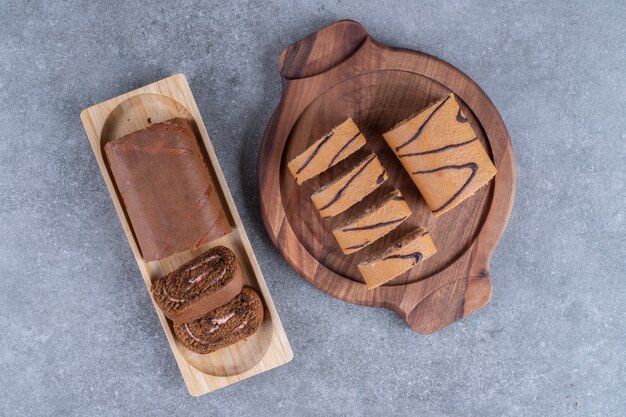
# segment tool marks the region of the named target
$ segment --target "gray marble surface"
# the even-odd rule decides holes
[[[0,3],[0,416],[166,415],[191,416],[396,415],[447,416],[621,416],[626,412],[626,4],[622,1],[391,2],[387,5],[349,0],[326,3],[316,1],[212,2],[69,2],[5,0]],[[375,38],[387,44],[421,50],[449,61],[477,80],[498,107],[510,131],[517,158],[517,197],[510,224],[492,260],[493,299],[485,309],[428,337],[414,333],[390,311],[356,306],[327,296],[296,275],[271,244],[260,219],[255,184],[255,162],[262,132],[280,95],[277,56],[286,45],[342,17],[361,21]],[[157,319],[80,123],[80,109],[180,71],[187,75],[296,356],[290,364],[200,398],[189,397]]]

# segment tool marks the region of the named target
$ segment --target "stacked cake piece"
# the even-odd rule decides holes
[[[258,330],[263,319],[264,311],[262,301],[254,289],[243,286],[243,273],[235,254],[229,249],[223,246],[213,248],[170,273],[152,283],[151,290],[154,300],[166,317],[172,321],[175,334],[180,342],[192,351],[199,353],[210,353],[250,336]]]

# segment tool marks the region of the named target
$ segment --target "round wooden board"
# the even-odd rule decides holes
[[[331,295],[352,302],[372,306],[383,306],[396,311],[418,333],[431,333],[477,310],[487,303],[491,295],[491,284],[488,270],[490,257],[507,224],[514,198],[515,184],[514,156],[506,128],[494,105],[476,83],[456,68],[438,59],[419,52],[386,47],[373,40],[359,23],[352,21],[339,21],[295,43],[284,50],[278,63],[283,81],[282,98],[266,129],[260,150],[257,168],[262,217],[272,240],[292,267],[310,282]],[[481,142],[499,170],[495,180],[448,213],[434,217],[411,180],[381,136],[396,124],[449,92],[454,92]],[[395,230],[368,247],[352,255],[343,255],[331,231],[334,225],[371,204],[394,187],[404,194],[413,212],[410,218]],[[322,220],[309,197],[321,186],[340,175],[370,151],[376,152],[389,174],[389,180],[378,190],[346,212],[330,220]],[[432,258],[377,289],[367,290],[356,266],[364,257],[384,247],[417,225],[428,228],[438,251]],[[287,168],[287,163],[347,117],[352,117],[368,139],[366,147],[316,178],[298,186]]]

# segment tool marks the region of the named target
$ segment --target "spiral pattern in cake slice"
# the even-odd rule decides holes
[[[151,290],[154,300],[168,318],[175,323],[181,323],[195,320],[209,311],[227,303],[240,292],[243,286],[243,274],[237,258],[231,250],[223,246],[213,248],[170,273],[152,283]]]
[[[228,303],[211,311],[190,323],[174,324],[174,332],[178,340],[187,348],[197,353],[204,354],[210,353],[233,344],[254,334],[260,328],[264,315],[264,310],[262,302],[256,291],[249,287],[244,287],[240,294],[236,296]]]

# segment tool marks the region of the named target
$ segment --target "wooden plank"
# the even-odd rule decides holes
[[[294,356],[232,197],[188,83],[183,74],[177,74],[83,110],[81,116],[88,138],[146,286],[150,287],[151,279],[164,275],[213,246],[224,245],[232,249],[240,260],[245,277],[245,284],[257,289],[265,305],[265,317],[260,329],[252,336],[231,346],[207,355],[198,355],[188,350],[176,340],[170,324],[155,304],[156,311],[183,378],[191,395],[198,396],[232,384],[289,362]],[[154,123],[166,120],[173,117],[184,117],[189,120],[204,146],[205,158],[214,178],[217,182],[216,186],[233,229],[231,233],[198,249],[180,253],[159,261],[145,262],[141,256],[139,248],[104,156],[103,147],[106,142]]]

